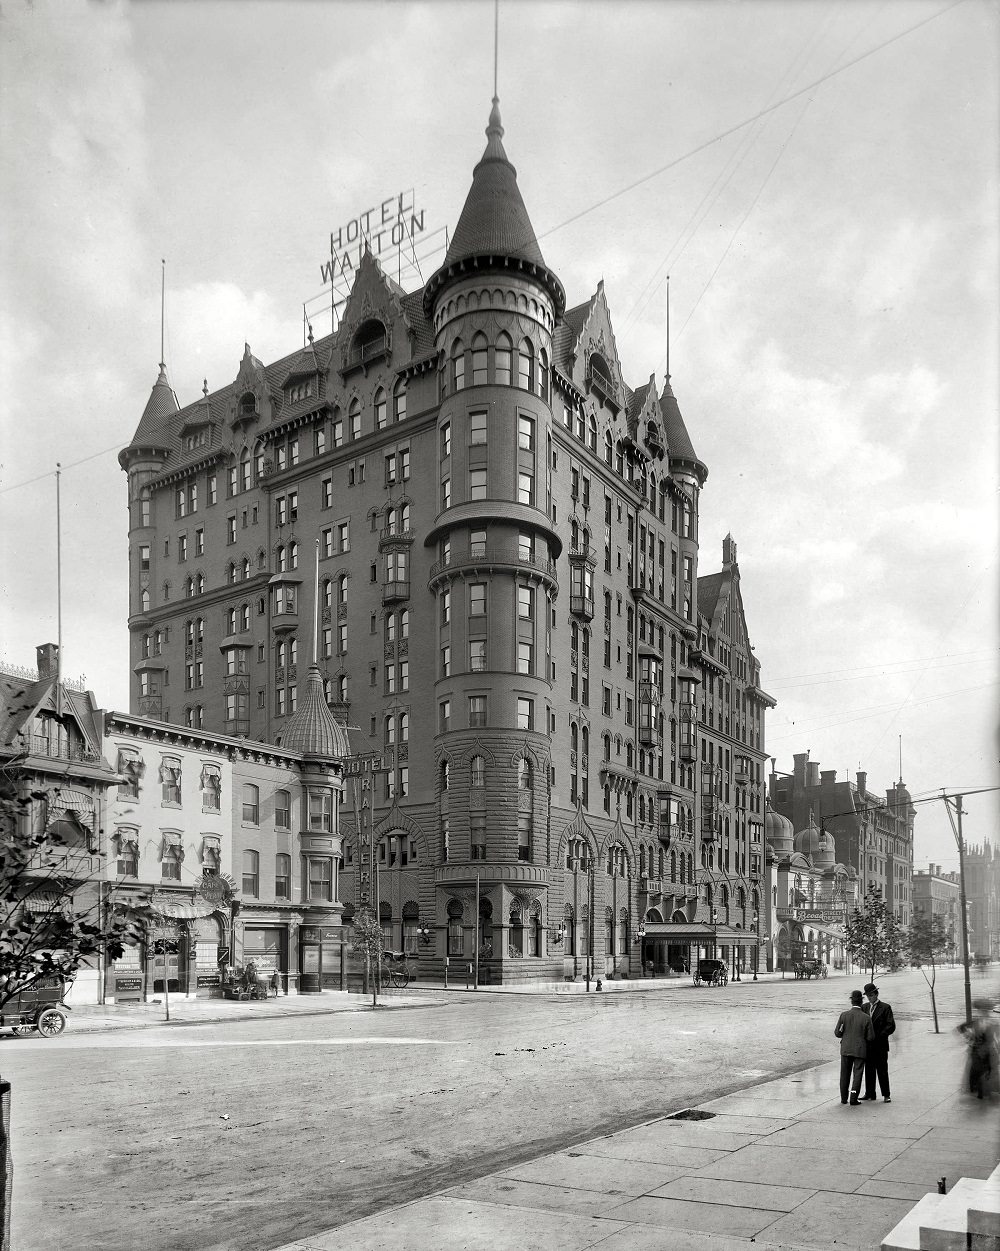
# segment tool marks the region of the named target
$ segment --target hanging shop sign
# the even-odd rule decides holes
[[[805,923],[843,925],[846,919],[846,910],[842,907],[812,908],[800,907],[777,907],[776,912],[778,922],[784,922],[791,921]]]
[[[396,255],[412,252],[416,235],[424,233],[425,210],[416,208],[413,188],[393,195],[354,217],[330,233],[330,259],[321,263],[321,279],[323,283],[351,282],[366,247],[382,262]]]

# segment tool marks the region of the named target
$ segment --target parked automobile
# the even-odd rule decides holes
[[[65,1029],[69,1008],[63,1001],[66,988],[65,980],[59,976],[40,977],[29,986],[18,991],[0,1009],[0,1027],[12,1029],[15,1034],[28,1034],[35,1030],[44,1037],[56,1036]]]

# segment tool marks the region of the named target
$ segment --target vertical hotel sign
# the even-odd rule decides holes
[[[413,188],[396,194],[359,214],[330,234],[330,258],[321,264],[321,278],[324,283],[336,284],[344,280],[350,286],[366,246],[381,263],[395,256],[403,257],[404,250],[414,252],[416,235],[424,233],[425,210],[416,208]]]
[[[343,776],[353,778],[355,815],[358,834],[359,860],[357,910],[373,907],[374,850],[372,843],[372,815],[373,781],[375,774],[388,772],[388,766],[380,754],[346,757],[343,762]]]

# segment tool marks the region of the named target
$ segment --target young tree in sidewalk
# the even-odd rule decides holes
[[[935,995],[936,967],[938,961],[946,958],[949,947],[949,937],[943,916],[917,913],[908,933],[908,947],[910,963],[921,971],[929,987],[931,999],[935,1033],[940,1033]]]
[[[365,907],[359,910],[354,918],[351,945],[353,952],[365,956],[366,966],[366,976],[370,981],[373,998],[373,1007],[377,1006],[378,981],[383,949],[383,933],[377,917],[372,909]]]
[[[868,971],[869,979],[873,981],[878,968],[892,970],[901,967],[903,940],[900,926],[891,910],[876,887],[870,886],[861,907],[849,914],[845,926],[845,946],[852,957]]]

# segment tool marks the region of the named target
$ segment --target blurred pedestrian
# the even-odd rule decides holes
[[[974,1094],[980,1099],[993,1097],[1000,1093],[1000,1029],[993,1013],[993,1002],[988,999],[977,999],[972,1003],[976,1012],[971,1025],[962,1024],[959,1028],[965,1036],[969,1050],[966,1083],[970,1094]]]
[[[865,1068],[865,1060],[868,1044],[874,1037],[874,1030],[869,1015],[862,1006],[863,997],[861,991],[855,990],[850,994],[851,1008],[841,1013],[834,1032],[841,1041],[840,1091],[842,1104],[847,1104],[849,1091],[851,1106],[858,1106],[861,1083]]]
[[[869,1045],[865,1062],[865,1090],[864,1099],[874,1101],[876,1097],[876,1079],[885,1103],[891,1102],[888,1070],[889,1036],[895,1032],[896,1027],[891,1005],[880,1000],[878,988],[873,982],[863,987],[868,1003],[868,1011],[874,1031],[874,1041]]]
[[[274,997],[278,997],[280,986],[280,979],[278,971],[274,970],[270,978],[270,987]]]

